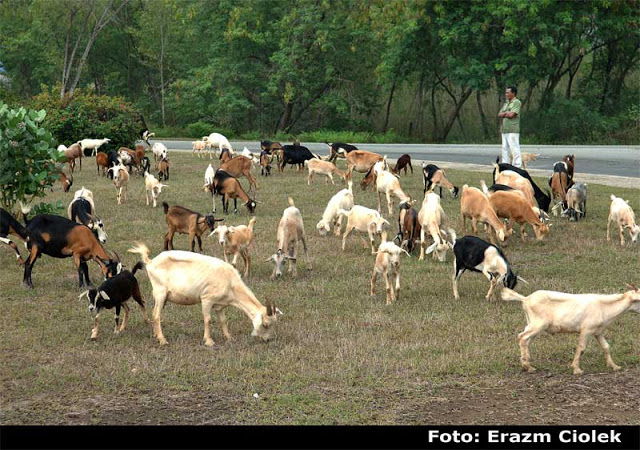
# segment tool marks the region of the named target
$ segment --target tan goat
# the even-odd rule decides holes
[[[640,227],[635,222],[635,215],[633,210],[628,204],[628,202],[612,194],[610,197],[612,201],[610,207],[610,213],[607,222],[607,241],[610,241],[610,226],[611,222],[617,222],[619,229],[620,243],[624,246],[624,236],[623,232],[625,228],[627,228],[633,243],[637,241],[640,234]]]
[[[272,274],[271,279],[282,276],[285,261],[289,261],[289,272],[293,272],[293,276],[297,276],[296,265],[295,267],[297,253],[296,244],[302,241],[307,266],[307,270],[312,270],[312,264],[308,254],[306,239],[302,217],[300,211],[296,208],[292,198],[288,196],[288,202],[290,206],[284,210],[282,217],[279,223],[277,233],[278,247],[277,252],[265,260],[265,262],[273,262],[275,266]]]
[[[249,252],[253,246],[254,238],[253,228],[257,219],[254,217],[249,222],[248,226],[244,225],[236,226],[219,226],[209,235],[212,236],[216,233],[219,237],[219,244],[223,247],[223,251],[225,262],[228,262],[227,255],[233,255],[232,265],[237,268],[238,256],[242,256],[244,263],[244,275],[245,279],[249,276],[251,259]]]
[[[338,215],[347,217],[347,222],[342,241],[342,250],[345,250],[347,236],[354,229],[362,233],[368,233],[371,249],[371,254],[375,254],[374,239],[374,234],[381,234],[385,225],[389,227],[389,222],[381,216],[378,211],[358,205],[355,205],[348,211],[341,209],[336,210]],[[366,247],[366,241],[363,240],[364,247]]]
[[[499,240],[503,242],[507,236],[512,235],[512,230],[507,230],[506,226],[498,217],[492,207],[486,195],[478,189],[465,184],[462,189],[461,204],[461,213],[463,225],[463,231],[466,235],[466,219],[470,218],[472,222],[472,233],[477,236],[477,223],[480,222],[490,225],[494,230],[497,235]],[[489,231],[489,236],[491,243],[495,244],[493,234]]]
[[[400,284],[399,272],[400,268],[400,254],[403,252],[410,256],[407,251],[399,247],[394,243],[387,240],[387,232],[382,232],[382,241],[378,248],[376,256],[375,263],[371,279],[371,283],[370,295],[375,297],[375,285],[377,276],[381,274],[384,279],[386,288],[386,305],[390,305],[391,303],[399,298]]]
[[[422,206],[418,214],[418,218],[421,228],[420,234],[421,246],[419,261],[423,261],[427,242],[426,234],[429,234],[435,242],[426,249],[427,254],[434,252],[433,255],[441,262],[446,261],[446,253],[448,249],[452,249],[456,239],[456,235],[454,230],[450,228],[444,230],[447,218],[440,204],[440,196],[431,191],[426,194]],[[449,235],[449,241],[447,241],[447,235]]]
[[[521,158],[523,167],[526,171],[526,164],[532,162],[534,162],[540,154],[528,153],[521,153]],[[510,164],[513,164],[513,154],[510,153]]]
[[[488,194],[489,203],[499,218],[507,218],[509,222],[508,227],[510,230],[514,221],[520,225],[521,241],[525,243],[525,235],[524,224],[527,223],[531,225],[538,240],[542,240],[549,231],[549,226],[543,223],[539,217],[539,210],[531,205],[523,196],[519,191],[496,191]]]
[[[334,174],[340,177],[346,181],[346,172],[342,171],[334,164],[330,162],[313,158],[315,159],[305,160],[304,164],[308,167],[308,185],[311,185],[312,178],[314,174],[326,175],[328,184],[329,179],[333,185],[334,183],[333,177]]]
[[[346,154],[347,166],[347,172],[356,171],[362,173],[367,173],[373,166],[377,162],[383,160],[383,156],[379,155],[379,154],[362,150],[353,150]]]
[[[173,242],[174,233],[184,234],[188,234],[190,243],[191,251],[195,252],[195,241],[197,238],[200,252],[203,252],[201,235],[207,231],[213,231],[215,227],[215,223],[224,220],[214,218],[213,214],[204,216],[189,209],[176,205],[170,207],[166,202],[162,202],[166,220],[168,227],[168,231],[164,237],[164,250],[174,249]]]
[[[128,185],[130,177],[128,172],[125,166],[124,167],[121,162],[118,166],[115,166],[108,169],[106,172],[113,171],[113,183],[116,188],[117,192],[117,204],[120,205],[121,204],[123,189],[124,191],[124,200],[127,201],[128,199]]]
[[[640,289],[634,286],[627,285],[628,290],[621,294],[606,295],[598,294],[569,294],[560,292],[539,290],[526,297],[521,295],[514,291],[505,288],[501,294],[503,301],[521,301],[527,320],[527,325],[524,331],[518,335],[518,339],[521,352],[521,362],[523,369],[531,372],[536,369],[530,364],[529,344],[534,337],[544,331],[551,334],[560,333],[579,333],[578,344],[572,366],[574,374],[578,375],[584,373],[580,367],[580,357],[586,348],[586,341],[592,334],[603,349],[607,366],[615,370],[621,369],[613,362],[610,352],[609,345],[604,337],[605,330],[616,318],[628,310],[640,313]]]
[[[151,174],[145,172],[144,178],[145,184],[146,204],[149,205],[149,195],[151,195],[153,202],[154,209],[157,205],[157,199],[163,187],[169,187],[161,183]]]
[[[399,199],[399,205],[406,203],[412,204],[411,199],[402,189],[398,178],[392,173],[384,169],[386,162],[386,157],[381,161],[375,163],[372,170],[375,176],[375,181],[378,200],[378,211],[381,212],[381,196],[383,192],[386,196],[389,215],[393,215],[393,203],[391,197],[393,195]]]

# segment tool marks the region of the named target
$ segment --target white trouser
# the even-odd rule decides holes
[[[502,133],[502,163],[509,163],[518,168],[522,168],[522,160],[519,141],[519,133]],[[510,151],[513,156],[513,161],[511,164]]]

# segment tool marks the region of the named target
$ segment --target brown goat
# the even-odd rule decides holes
[[[575,157],[574,153],[570,155],[566,155],[563,157],[563,161],[567,164],[567,170],[570,180],[572,180],[574,175]]]
[[[227,162],[232,159],[232,158],[231,154],[229,150],[225,148],[224,147],[221,151],[219,158],[219,159],[221,162],[221,164],[223,164]]]
[[[167,224],[169,228],[168,232],[164,235],[164,250],[174,249],[173,242],[174,233],[185,234],[189,235],[191,251],[195,252],[195,239],[197,238],[200,252],[203,252],[201,235],[205,232],[214,230],[216,222],[222,221],[224,219],[217,219],[212,215],[205,216],[181,206],[175,205],[170,207],[166,202],[163,202],[163,206]]]
[[[347,166],[347,172],[356,171],[362,173],[366,173],[372,168],[375,163],[384,159],[381,155],[375,153],[362,150],[354,150],[346,154]]]
[[[73,177],[72,173],[70,180],[63,171],[60,171],[60,175],[59,180],[60,181],[62,186],[65,193],[69,191],[73,183]]]
[[[81,146],[77,143],[75,143],[64,150],[64,154],[66,159],[64,162],[68,162],[71,171],[73,174],[76,165],[75,160],[79,158],[79,167],[81,171],[82,165],[82,158],[83,154]]]
[[[272,157],[266,150],[262,150],[260,157],[261,175],[266,176],[264,177],[271,175],[271,166],[270,164]]]
[[[411,156],[408,154],[403,154],[399,159],[398,157],[395,167],[390,171],[393,173],[399,175],[399,173],[403,168],[404,170],[405,175],[407,175],[407,166],[411,169],[411,173],[413,174],[413,170],[411,162]]]
[[[156,167],[158,171],[158,180],[160,181],[169,179],[169,173],[170,165],[168,159],[164,158],[156,164]]]
[[[520,225],[521,241],[525,243],[525,232],[524,227],[525,223],[529,223],[533,228],[537,239],[542,240],[545,234],[549,233],[549,227],[541,221],[538,215],[522,193],[518,191],[496,191],[488,195],[489,202],[499,218],[507,218],[509,221],[508,227],[511,228],[514,221]]]
[[[465,184],[462,189],[461,202],[461,213],[463,225],[463,231],[466,235],[466,219],[470,218],[472,222],[472,233],[477,236],[477,222],[481,222],[490,225],[494,230],[500,241],[504,241],[506,237],[512,234],[512,230],[507,229],[504,223],[499,219],[489,201],[488,197],[481,191],[474,187],[470,187]],[[491,243],[495,245],[493,234],[487,229]]]
[[[100,170],[102,167],[102,175],[104,176],[106,175],[106,171],[109,167],[108,162],[108,158],[106,154],[102,152],[98,152],[96,156],[96,162],[98,175],[100,175]]]
[[[253,187],[254,192],[257,190],[256,179],[251,173],[252,162],[251,158],[245,156],[239,155],[221,164],[219,169],[224,171],[236,178],[240,178],[244,176],[248,179],[250,186],[249,191],[251,191]]]
[[[219,195],[222,196],[223,211],[228,214],[228,203],[229,199],[234,199],[234,213],[237,213],[237,199],[239,198],[244,201],[250,213],[254,213],[256,206],[256,201],[250,198],[244,190],[237,179],[223,170],[219,170],[216,171],[212,182],[206,182],[204,186],[204,190],[211,193],[213,202],[213,212],[216,213],[215,200],[215,195]]]
[[[422,227],[418,219],[418,212],[408,203],[402,203],[399,207],[398,228],[399,230],[396,239],[398,239],[401,248],[406,249],[408,253],[412,253],[420,236]]]

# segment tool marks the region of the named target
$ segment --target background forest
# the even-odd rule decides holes
[[[12,106],[23,105],[37,108],[47,106],[49,117],[56,116],[51,109],[67,107],[75,98],[84,96],[88,105],[94,95],[114,97],[143,114],[149,127],[160,136],[200,137],[215,131],[237,138],[304,136],[305,140],[323,140],[335,135],[352,142],[498,142],[497,114],[506,85],[517,84],[523,105],[522,143],[639,143],[639,4],[632,0],[573,1],[525,0],[445,1],[392,0],[236,1],[128,0],[1,0],[0,5],[0,99]]]

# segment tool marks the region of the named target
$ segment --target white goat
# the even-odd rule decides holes
[[[216,234],[219,236],[219,243],[223,248],[224,261],[228,263],[227,255],[233,255],[232,265],[237,269],[238,256],[242,256],[245,268],[244,273],[245,280],[249,275],[251,258],[249,252],[254,241],[254,235],[253,228],[257,219],[254,217],[249,222],[248,226],[244,225],[236,226],[230,226],[222,225],[217,227],[209,236]]]
[[[159,142],[155,142],[152,148],[152,151],[154,155],[155,161],[166,159],[168,150],[166,146]]]
[[[400,204],[405,203],[411,203],[411,197],[405,194],[401,187],[397,176],[390,172],[384,169],[386,162],[386,155],[384,160],[374,164],[373,171],[376,177],[376,187],[378,198],[378,211],[381,212],[381,195],[383,192],[386,196],[389,215],[393,215],[393,204],[391,198],[391,194],[400,200]]]
[[[378,248],[371,280],[371,286],[370,295],[375,296],[375,283],[379,274],[383,276],[386,288],[386,305],[390,305],[391,303],[399,298],[400,284],[399,272],[400,268],[400,254],[403,252],[410,256],[407,251],[399,247],[395,243],[386,240],[387,236],[386,230],[382,234],[382,241]]]
[[[234,155],[234,151],[230,143],[227,138],[223,135],[218,133],[212,133],[207,137],[203,137],[203,139],[206,143],[207,148],[211,149],[216,148],[221,151],[223,148],[227,148],[232,156]]]
[[[312,178],[314,174],[318,174],[327,176],[327,184],[330,179],[332,184],[336,184],[333,179],[333,173],[340,177],[344,180],[346,180],[346,172],[339,169],[336,165],[331,162],[326,161],[319,159],[315,159],[305,160],[304,163],[308,168],[308,185],[311,185]]]
[[[635,215],[633,209],[628,205],[628,201],[625,200],[612,194],[610,197],[612,201],[610,207],[610,213],[607,222],[607,241],[610,241],[610,228],[611,222],[617,222],[619,229],[620,243],[624,246],[624,236],[623,232],[626,227],[633,242],[637,242],[640,231],[640,226],[635,223]]]
[[[244,312],[253,324],[252,336],[260,337],[264,341],[270,340],[275,328],[277,308],[267,300],[266,307],[259,302],[253,293],[242,281],[238,272],[230,265],[217,258],[186,251],[163,251],[151,261],[148,247],[143,244],[138,244],[128,252],[140,254],[152,286],[155,304],[153,311],[153,332],[161,345],[166,345],[167,341],[161,329],[161,313],[166,301],[182,305],[201,304],[204,318],[204,344],[211,347],[214,343],[210,334],[211,308],[215,310],[224,335],[227,340],[231,339],[224,310],[227,306],[233,306]]]
[[[340,209],[337,210],[338,215],[347,217],[347,222],[342,241],[342,249],[344,252],[347,237],[354,228],[358,231],[364,233],[368,233],[371,249],[371,254],[375,254],[374,241],[374,234],[381,234],[385,225],[389,225],[388,221],[382,217],[378,211],[358,205],[354,205],[351,210],[347,211]],[[366,241],[361,236],[365,249],[366,247]]]
[[[85,149],[92,149],[92,156],[96,155],[98,150],[102,145],[111,141],[111,138],[105,138],[101,139],[84,139],[78,142],[84,152]]]
[[[157,199],[163,187],[169,187],[161,183],[151,174],[145,170],[144,178],[145,186],[145,192],[146,196],[147,206],[149,205],[149,195],[151,194],[154,209],[157,205]]]
[[[130,177],[128,172],[125,166],[119,160],[119,164],[109,168],[107,172],[113,171],[113,182],[117,192],[117,204],[120,205],[121,204],[123,189],[124,191],[124,200],[127,201],[128,199],[128,185]]]
[[[504,289],[501,295],[503,300],[509,300],[521,301],[527,320],[527,325],[524,331],[518,335],[518,339],[521,352],[521,362],[523,369],[531,372],[536,369],[530,365],[529,345],[531,340],[541,332],[546,331],[551,334],[560,333],[579,333],[579,338],[575,356],[571,365],[575,376],[584,373],[580,366],[580,357],[586,347],[586,341],[593,334],[604,351],[607,366],[615,370],[621,369],[613,362],[610,352],[609,345],[604,337],[605,330],[617,317],[628,310],[640,313],[640,289],[634,286],[627,285],[628,290],[621,294],[604,295],[600,294],[569,294],[560,292],[539,290],[526,297],[519,294],[509,289]]]
[[[354,201],[351,178],[348,182],[348,188],[340,191],[331,198],[326,207],[323,214],[322,219],[318,222],[316,227],[320,235],[326,235],[331,229],[331,224],[334,223],[334,235],[339,236],[341,232],[341,227],[343,216],[338,214],[339,209],[347,211],[354,207]]]
[[[455,231],[451,228],[444,230],[447,218],[440,204],[440,197],[431,190],[425,196],[420,210],[418,214],[418,220],[421,226],[421,248],[419,260],[423,260],[427,243],[426,234],[429,234],[435,242],[426,249],[427,254],[431,253],[435,251],[434,256],[441,262],[445,262],[447,250],[452,249],[456,239]],[[447,242],[447,234],[450,238]]]
[[[288,272],[292,272],[294,277],[298,274],[295,267],[297,250],[296,245],[298,242],[302,242],[307,266],[307,270],[312,270],[312,263],[308,255],[304,225],[300,211],[295,206],[292,198],[288,196],[288,202],[290,206],[284,210],[282,217],[279,223],[277,233],[278,247],[277,252],[265,260],[265,262],[273,262],[275,265],[271,278],[281,277],[285,261],[289,260],[289,267]]]

